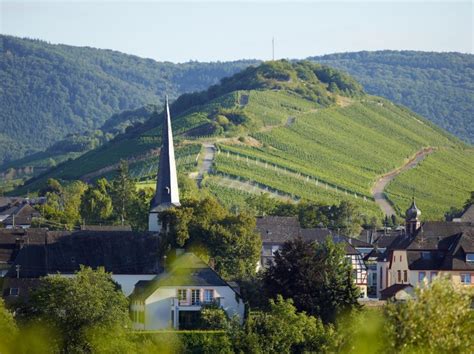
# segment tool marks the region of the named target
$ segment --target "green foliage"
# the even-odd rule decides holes
[[[80,213],[82,196],[87,191],[87,185],[80,181],[75,181],[62,185],[56,180],[49,178],[47,187],[40,192],[46,197],[46,203],[38,207],[43,217],[36,220],[31,225],[39,227],[46,226],[52,229],[71,229],[81,223],[81,217]]]
[[[189,353],[196,354],[233,353],[231,343],[227,332],[220,330],[187,330],[183,331],[171,331],[135,332],[134,341],[138,352],[150,354],[159,353]]]
[[[83,223],[93,224],[107,221],[111,216],[113,211],[112,200],[108,193],[110,186],[106,179],[100,179],[96,182],[95,187],[90,186],[81,197],[80,213]]]
[[[466,290],[457,288],[450,279],[442,277],[433,281],[430,285],[423,286],[415,289],[415,298],[402,303],[392,303],[387,306],[386,313],[388,320],[386,324],[389,328],[394,351],[398,353],[471,353],[474,343],[474,314],[471,308],[472,298]]]
[[[270,300],[270,308],[268,312],[252,313],[244,325],[243,329],[238,328],[233,330],[232,337],[235,352],[254,353],[284,353],[307,352],[323,352],[328,343],[331,336],[331,327],[325,328],[320,320],[303,312],[297,312],[292,300],[291,299],[285,300],[280,295],[274,300]]]
[[[259,236],[255,231],[255,219],[249,215],[245,214],[233,215],[213,198],[207,197],[202,200],[182,200],[182,206],[165,211],[159,217],[170,226],[170,232],[166,235],[168,244],[172,247],[185,247],[213,260],[216,270],[222,277],[238,279],[254,275],[261,248],[261,241]]]
[[[5,353],[15,353],[14,345],[16,338],[18,334],[18,329],[13,317],[13,316],[5,307],[3,299],[0,299],[0,352]]]
[[[202,306],[200,313],[199,323],[200,322],[199,327],[203,329],[210,330],[228,330],[230,323],[230,321],[225,311],[220,307],[216,304],[217,305],[210,305]]]
[[[474,100],[474,91],[473,72],[474,58],[472,54],[405,51],[387,51],[347,53],[326,55],[309,59],[346,71],[357,79],[369,93],[385,97],[397,103],[402,104],[468,142],[474,143],[474,127],[472,123]]]
[[[346,259],[343,246],[334,244],[329,237],[324,243],[307,243],[300,239],[285,243],[281,250],[276,253],[274,263],[266,271],[264,279],[265,288],[268,295],[274,298],[278,295],[282,295],[286,299],[293,299],[295,305],[298,310],[321,318],[325,323],[334,322],[338,315],[358,307],[357,302],[359,292],[352,279],[352,269],[350,263]]]
[[[40,286],[33,293],[30,300],[22,312],[23,318],[30,320],[34,319],[40,323],[51,326],[61,334],[61,338],[51,338],[52,341],[56,340],[64,352],[92,352],[107,347],[106,352],[114,352],[114,348],[120,348],[119,352],[127,352],[128,343],[125,329],[129,324],[128,301],[121,291],[113,281],[110,274],[105,272],[103,268],[93,269],[83,267],[71,278],[66,278],[59,276],[50,276],[42,278]]]
[[[122,160],[119,166],[117,175],[112,182],[110,191],[114,210],[116,216],[122,224],[129,219],[129,212],[133,209],[132,205],[136,190],[134,181],[131,178],[129,174],[128,163],[124,160]]]
[[[205,89],[225,76],[229,76],[256,61],[241,61],[222,63],[201,63],[191,62],[183,64],[160,62],[107,50],[61,45],[54,45],[38,40],[22,39],[10,36],[2,35],[0,39],[0,80],[2,92],[0,99],[0,121],[3,128],[0,138],[0,163],[46,148],[53,142],[61,140],[68,134],[94,130],[98,128],[115,113],[136,108],[151,103],[163,103],[164,98],[161,92],[166,92],[173,99],[185,92],[192,92]],[[141,120],[125,115],[113,117],[103,127],[105,132],[116,133]]]

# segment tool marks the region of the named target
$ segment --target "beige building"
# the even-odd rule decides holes
[[[419,286],[425,283],[429,283],[438,275],[449,275],[454,283],[464,286],[474,286],[474,224],[470,222],[429,222],[421,223],[419,218],[421,213],[414,201],[406,213],[406,231],[394,239],[377,261],[377,296],[381,297],[383,291],[395,285],[404,285]]]

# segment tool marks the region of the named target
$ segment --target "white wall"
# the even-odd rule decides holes
[[[210,287],[181,286],[179,287],[160,287],[150,296],[145,300],[145,330],[154,330],[172,328],[171,314],[173,299],[177,297],[177,289],[201,289],[201,294],[203,294],[205,289],[214,289],[214,298],[221,297],[221,306],[226,312],[229,317],[233,317],[235,315],[239,316],[241,322],[243,321],[245,306],[243,302],[230,287],[226,286]],[[180,309],[184,311],[196,311],[200,310],[201,306],[175,306],[175,317]]]

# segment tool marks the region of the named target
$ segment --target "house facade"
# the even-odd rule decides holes
[[[379,256],[377,264],[377,272],[378,280],[377,291],[378,297],[381,297],[384,290],[395,285],[423,286],[425,283],[429,283],[439,275],[446,275],[450,277],[453,283],[463,286],[474,286],[474,224],[469,222],[426,222],[422,224],[419,220],[420,213],[418,209],[415,215],[413,210],[417,206],[413,203],[407,213],[407,221],[411,226],[407,226],[406,232],[400,235],[393,240],[384,253]],[[415,224],[413,217],[417,219]]]
[[[260,235],[262,240],[262,247],[260,260],[257,269],[261,270],[273,263],[275,253],[282,248],[286,242],[299,238],[309,243],[314,242],[324,242],[328,237],[332,239],[334,243],[343,244],[346,256],[352,267],[354,282],[359,289],[362,298],[367,297],[367,276],[368,272],[367,267],[364,262],[362,254],[351,244],[352,239],[345,237],[334,235],[331,230],[324,228],[315,228],[305,229],[301,228],[297,217],[266,216],[258,218],[256,223],[257,231]]]
[[[227,283],[212,269],[195,255],[191,253],[185,253],[176,259],[171,269],[165,271],[151,280],[137,283],[131,297],[131,315],[134,328],[138,330],[185,329],[194,329],[198,323],[200,311],[205,306],[214,306],[222,308],[230,318],[237,316],[241,322],[244,318],[245,306],[237,290]]]

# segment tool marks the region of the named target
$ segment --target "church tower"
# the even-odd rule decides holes
[[[162,139],[162,144],[160,154],[155,195],[151,202],[149,216],[149,231],[154,232],[160,232],[162,228],[158,215],[161,212],[175,206],[180,206],[178,184],[175,158],[174,151],[172,131],[170,113],[168,101],[168,97],[166,97],[165,110],[165,117],[163,122]]]
[[[410,235],[414,235],[421,225],[420,220],[421,211],[416,207],[414,196],[410,207],[406,210],[405,229],[407,234]]]

